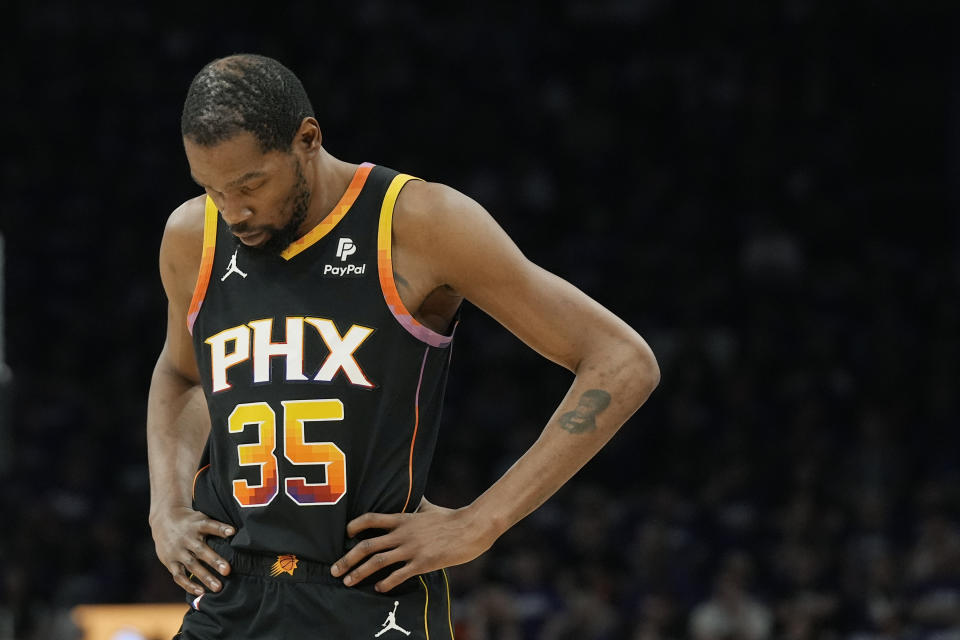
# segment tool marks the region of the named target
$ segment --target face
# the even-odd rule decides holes
[[[253,135],[247,132],[242,132],[214,146],[202,146],[185,138],[184,145],[193,178],[213,200],[231,231],[241,244],[266,252],[278,254],[298,238],[310,204],[311,192],[302,168],[300,159],[296,154],[277,151],[262,152]]]

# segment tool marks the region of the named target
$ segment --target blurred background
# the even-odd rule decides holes
[[[532,260],[568,279],[623,317],[650,342],[662,366],[662,383],[648,403],[571,483],[476,561],[451,571],[458,640],[960,638],[960,515],[958,171],[960,167],[960,42],[955,2],[780,0],[749,2],[590,0],[518,3],[296,2],[208,7],[203,3],[110,4],[57,1],[4,3],[0,94],[3,103],[0,229],[6,240],[6,359],[14,376],[0,430],[0,639],[75,638],[65,612],[77,604],[183,602],[182,593],[156,558],[147,522],[148,492],[144,423],[148,381],[164,335],[165,302],[157,271],[158,246],[167,214],[196,193],[178,135],[181,103],[191,78],[208,60],[238,51],[277,57],[299,75],[312,97],[328,152],[350,162],[371,161],[456,187],[483,203]],[[427,495],[440,505],[464,506],[488,486],[532,443],[571,381],[468,303],[458,334],[441,436]]]

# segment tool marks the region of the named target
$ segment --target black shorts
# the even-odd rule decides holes
[[[329,574],[329,565],[296,559],[291,556],[270,556],[236,551],[219,540],[213,539],[209,542],[231,565],[231,575],[219,578],[223,588],[218,592],[208,592],[199,598],[187,597],[191,604],[176,640],[246,639],[253,640],[349,640],[374,638],[381,640],[453,640],[449,584],[445,572],[438,571],[413,578],[384,594],[375,592],[372,579],[350,588]]]

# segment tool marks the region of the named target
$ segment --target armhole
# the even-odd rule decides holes
[[[382,292],[387,306],[398,323],[418,340],[435,347],[446,347],[452,342],[452,336],[447,336],[434,331],[417,321],[404,305],[397,289],[393,273],[392,256],[392,221],[396,201],[403,186],[409,181],[420,179],[406,174],[399,174],[393,178],[384,197],[381,209],[378,231],[378,272]]]
[[[218,210],[212,199],[208,196],[205,202],[203,241],[203,247],[200,267],[193,295],[187,315],[187,328],[192,336],[193,327],[203,302],[209,283],[214,257],[216,241]]]

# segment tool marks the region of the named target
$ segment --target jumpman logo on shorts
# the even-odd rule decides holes
[[[232,273],[238,273],[242,278],[246,278],[247,274],[240,270],[237,266],[237,258],[238,248],[234,253],[229,263],[227,271],[221,279],[221,282],[225,281]]]
[[[399,602],[395,600],[393,611],[389,612],[386,619],[382,624],[383,629],[374,635],[374,637],[378,637],[390,630],[396,630],[402,632],[404,635],[409,636],[410,632],[400,627],[396,622],[396,612]]]

